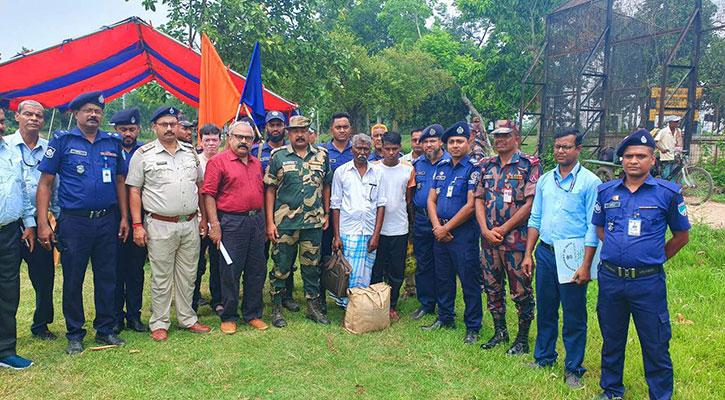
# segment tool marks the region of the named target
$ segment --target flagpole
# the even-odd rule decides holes
[[[250,112],[248,107],[244,103],[243,107],[248,118],[252,120],[252,125],[256,135],[259,137],[260,141],[258,146],[257,157],[259,159],[261,159],[261,156],[264,139],[261,134]],[[242,103],[240,103],[240,108],[242,107]]]

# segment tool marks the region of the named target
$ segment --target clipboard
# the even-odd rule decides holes
[[[561,284],[570,283],[572,277],[581,264],[584,258],[584,246],[585,248],[584,238],[574,238],[570,239],[554,240],[553,244],[554,248],[557,269],[558,281]],[[598,267],[600,260],[601,242],[600,240],[592,262],[590,275],[592,280],[597,279],[598,273]]]

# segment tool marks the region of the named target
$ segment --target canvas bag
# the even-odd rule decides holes
[[[349,289],[347,294],[349,299],[345,314],[344,323],[344,328],[351,333],[357,334],[382,330],[387,328],[390,324],[390,315],[389,317],[391,287],[385,283],[377,283],[367,287],[358,287]]]
[[[352,271],[352,267],[343,255],[341,251],[335,251],[325,263],[321,278],[321,282],[322,286],[333,294],[338,297],[343,297],[347,295],[349,281],[349,277]]]

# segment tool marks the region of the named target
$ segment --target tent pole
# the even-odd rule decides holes
[[[68,125],[67,130],[70,130],[71,123],[73,119],[73,115],[71,112]]]
[[[54,120],[56,110],[54,107],[52,110],[51,119],[48,128],[48,134],[47,139],[49,139],[51,135],[52,131],[52,127]]]

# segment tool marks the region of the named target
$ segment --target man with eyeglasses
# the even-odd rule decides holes
[[[591,222],[597,195],[597,186],[602,182],[596,175],[581,165],[578,160],[582,147],[582,135],[575,128],[556,133],[554,144],[554,157],[557,163],[557,167],[541,176],[537,183],[531,214],[528,223],[528,237],[522,267],[524,274],[528,277],[532,277],[534,266],[533,254],[536,243],[540,239],[535,255],[536,261],[536,288],[537,334],[534,353],[534,361],[529,366],[536,368],[553,366],[557,359],[556,345],[559,327],[559,307],[561,303],[563,319],[562,338],[566,354],[564,366],[564,380],[571,389],[582,388],[581,377],[587,371],[582,365],[585,352],[587,329],[586,297],[592,261],[598,245],[595,226]],[[584,239],[584,259],[568,283],[559,283],[554,246],[556,240]]]
[[[201,334],[210,332],[210,328],[200,323],[196,313],[191,306],[200,247],[200,237],[206,236],[207,224],[204,204],[199,194],[203,177],[196,151],[191,144],[177,139],[175,132],[178,122],[178,108],[161,106],[151,116],[151,127],[158,139],[141,147],[131,158],[126,183],[130,186],[129,193],[134,244],[147,247],[151,268],[151,317],[149,322],[152,340],[166,341],[170,325],[170,309],[173,296],[178,323],[182,329]],[[142,208],[146,215],[142,220]],[[200,219],[197,208],[201,211]]]
[[[482,252],[484,288],[488,298],[488,309],[493,316],[494,334],[489,341],[481,345],[481,349],[490,349],[509,340],[505,319],[505,281],[508,280],[511,295],[517,309],[519,322],[517,337],[507,352],[510,356],[529,353],[528,333],[534,316],[534,301],[531,278],[523,273],[521,265],[526,247],[527,233],[526,225],[530,214],[537,180],[541,174],[541,166],[538,158],[526,155],[519,151],[520,137],[518,127],[509,120],[503,120],[496,123],[497,128],[492,132],[497,156],[485,159],[480,164],[480,179],[476,192],[475,210],[482,237]]]
[[[38,101],[28,99],[21,102],[15,115],[19,128],[15,133],[4,138],[9,145],[18,149],[23,167],[23,176],[26,188],[32,204],[36,205],[36,195],[38,184],[41,174],[38,167],[48,146],[48,141],[38,135],[44,124],[44,108]],[[31,253],[27,246],[21,246],[22,252],[22,258],[28,266],[28,274],[35,293],[35,309],[31,331],[33,337],[43,340],[54,340],[58,337],[48,329],[48,325],[52,323],[54,318],[53,295],[55,271],[52,247],[49,251],[38,244]],[[51,211],[57,219],[60,213],[57,202],[57,179],[53,191],[50,206]]]
[[[121,345],[125,343],[113,330],[115,322],[115,300],[117,253],[117,242],[127,240],[129,228],[127,219],[128,207],[125,183],[126,167],[122,155],[122,144],[120,135],[100,130],[105,102],[101,92],[88,92],[80,95],[70,102],[68,106],[77,122],[75,128],[67,132],[62,131],[54,133],[38,169],[42,174],[38,183],[37,200],[38,239],[49,252],[56,237],[48,222],[48,210],[56,174],[59,178],[58,199],[62,212],[56,229],[63,268],[63,311],[66,321],[68,345],[66,351],[69,355],[81,353],[86,332],[82,290],[89,258],[92,264],[94,287],[96,342],[103,345]]]

